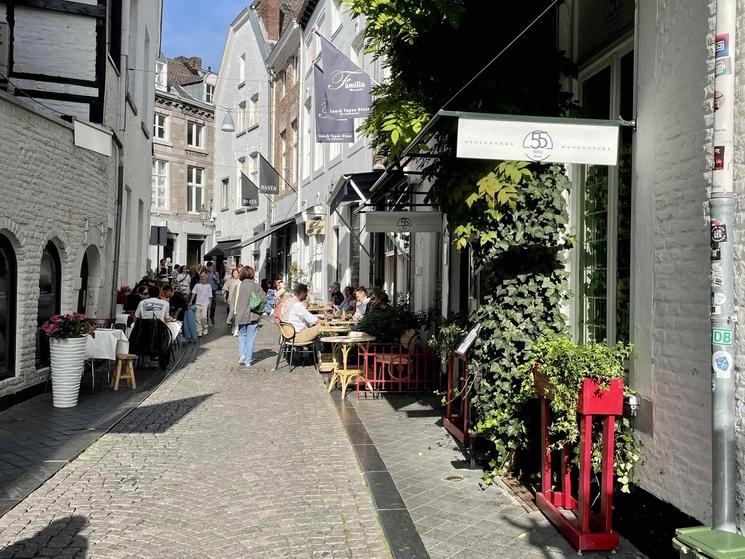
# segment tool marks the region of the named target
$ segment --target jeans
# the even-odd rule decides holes
[[[217,291],[213,289],[212,292],[212,304],[209,313],[209,319],[214,323],[215,312]]]
[[[252,361],[253,348],[259,325],[257,321],[256,323],[242,324],[239,327],[239,356],[244,358],[246,365],[250,365]]]

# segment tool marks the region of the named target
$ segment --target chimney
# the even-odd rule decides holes
[[[199,71],[202,67],[202,59],[199,57],[189,57],[187,60],[188,64],[195,70]]]
[[[254,2],[254,6],[267,32],[267,40],[272,41],[277,41],[280,36],[280,9],[282,2],[281,0],[259,0],[258,2]]]

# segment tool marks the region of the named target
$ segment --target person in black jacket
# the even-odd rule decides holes
[[[170,314],[173,319],[183,321],[188,305],[187,300],[181,292],[175,292],[171,286],[167,286],[162,289],[163,297],[169,301],[170,305]]]

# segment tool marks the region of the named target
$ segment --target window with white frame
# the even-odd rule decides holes
[[[208,83],[206,84],[205,85],[205,100],[208,104],[213,102],[215,87],[214,85]]]
[[[155,67],[156,74],[155,79],[156,89],[160,91],[167,91],[167,64],[156,60]]]
[[[337,30],[341,27],[342,23],[343,4],[342,0],[330,0],[330,8],[331,16],[330,20],[331,26],[331,35],[335,34]]]
[[[230,198],[229,189],[229,178],[224,178],[221,182],[221,208],[226,209],[229,207]]]
[[[241,175],[244,174],[248,177],[248,171],[247,166],[246,157],[240,157],[237,161],[236,201],[236,208],[241,208],[243,199],[242,192],[242,180]]]
[[[258,107],[259,97],[258,93],[252,96],[249,101],[248,112],[248,128],[258,124]]]
[[[165,210],[168,206],[168,161],[153,159],[152,186],[152,209]]]
[[[629,340],[630,292],[631,204],[632,130],[622,129],[619,148],[619,164],[615,167],[592,165],[578,165],[578,185],[574,208],[577,236],[576,274],[573,279],[576,298],[578,325],[577,338],[583,342],[606,342],[610,344]],[[629,45],[611,54],[580,74],[579,90],[583,117],[609,120],[621,116],[630,120],[633,116],[633,78],[634,54]]]
[[[293,120],[291,124],[292,146],[291,158],[292,158],[291,174],[291,178],[290,182],[294,185],[297,183],[298,167],[299,156],[298,151],[298,131],[297,120]]]
[[[187,144],[189,147],[204,148],[204,126],[196,122],[189,121],[187,125]]]
[[[297,70],[297,61],[295,57],[289,57],[288,64],[286,70],[286,74],[287,86],[288,88],[292,87],[295,83]]]
[[[286,129],[280,132],[280,174],[284,180],[288,180],[287,173],[287,133]]]
[[[198,213],[202,210],[203,202],[204,176],[204,168],[193,166],[187,166],[187,211],[190,213]]]
[[[307,64],[306,69],[306,74],[310,71],[314,62],[318,62],[321,56],[321,47],[320,38],[317,33],[311,32],[306,39],[306,60]],[[318,30],[322,29],[324,18],[320,16],[315,25]]]
[[[247,126],[246,103],[244,100],[243,102],[239,103],[238,108],[237,115],[238,119],[237,120],[237,126],[236,130],[238,134],[246,130]]]
[[[304,125],[304,141],[302,158],[303,164],[302,166],[303,178],[308,178],[311,173],[311,164],[314,141],[312,136],[311,117],[311,100],[309,97],[304,104],[304,117],[303,121]]]
[[[244,83],[246,78],[246,58],[245,53],[240,55],[239,60],[238,73],[239,83]]]
[[[156,113],[154,115],[154,138],[160,140],[167,141],[168,137],[168,133],[167,128],[168,119],[167,115]]]

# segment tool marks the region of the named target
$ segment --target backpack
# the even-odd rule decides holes
[[[261,315],[265,312],[266,300],[259,291],[252,291],[250,295],[249,302],[249,308],[251,312]]]

